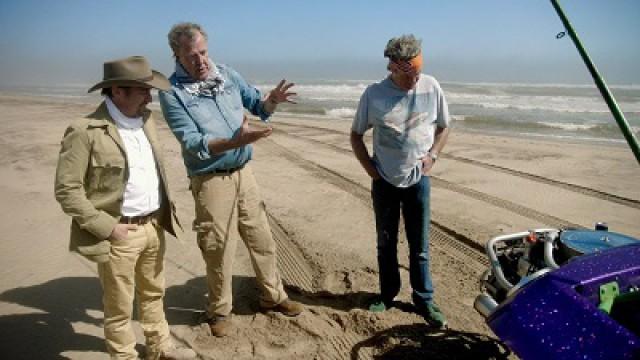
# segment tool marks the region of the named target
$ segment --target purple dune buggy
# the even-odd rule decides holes
[[[486,251],[490,261],[490,266],[481,279],[482,292],[476,299],[474,307],[482,315],[493,332],[522,359],[640,359],[640,240],[606,230],[605,226],[597,225],[595,230],[543,229],[501,236],[491,239],[486,245]]]

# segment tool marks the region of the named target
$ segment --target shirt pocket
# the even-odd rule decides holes
[[[116,191],[122,188],[124,181],[126,163],[124,157],[121,153],[101,152],[94,152],[91,157],[91,168],[88,174],[88,184],[90,189],[96,192],[103,192]]]
[[[235,84],[230,84],[224,88],[224,94],[225,100],[229,103],[230,107],[236,110],[240,109],[243,105],[239,88]]]

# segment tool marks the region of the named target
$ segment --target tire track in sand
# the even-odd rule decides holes
[[[432,221],[432,225],[430,231],[430,237],[434,246],[441,248],[452,257],[458,259],[467,259],[463,262],[476,273],[481,273],[485,270],[489,263],[484,254],[484,248],[476,242],[436,222]],[[337,172],[293,153],[283,146],[270,139],[262,139],[261,146],[283,158],[312,173],[316,176],[341,189],[349,193],[356,198],[363,202],[366,206],[371,207],[371,201],[369,189],[364,186],[345,177]]]
[[[568,183],[529,173],[477,160],[444,153],[440,155],[445,158],[504,173],[537,182],[561,188],[572,192],[615,203],[640,210],[640,200],[633,199],[580,185]],[[343,151],[350,151],[337,144],[325,142],[310,138],[310,136],[327,135],[325,134],[339,135],[346,138],[348,134],[342,131],[315,126],[286,123],[279,123],[279,125],[292,128],[311,130],[314,132],[289,132],[289,134],[304,137],[310,141],[322,144]]]
[[[435,176],[431,176],[432,185],[438,187],[462,194],[468,197],[485,202],[497,207],[508,210],[514,213],[527,218],[539,221],[552,227],[563,228],[584,228],[583,226],[518,204],[507,200],[462,186]],[[324,146],[344,154],[352,154],[352,151],[337,145],[314,139],[305,137],[304,135],[292,134],[281,130],[276,133]],[[455,237],[464,243],[468,246],[477,250],[483,252],[483,247],[476,242],[461,235]],[[316,164],[327,171],[333,172],[333,171]],[[452,229],[448,229],[453,234],[457,233]],[[313,130],[322,129],[313,126]],[[342,177],[348,181],[352,180]]]
[[[314,291],[313,280],[313,270],[306,261],[302,252],[297,246],[289,237],[284,229],[273,215],[267,213],[273,235],[277,248],[277,257],[278,267],[284,282],[288,285],[298,289],[304,293],[309,294]],[[361,340],[353,333],[341,330],[331,331],[322,331],[322,338],[327,341],[331,348],[330,350],[325,352],[320,358],[330,360],[347,360],[351,359],[355,360],[371,358],[371,351],[364,351],[355,358],[350,355],[352,348]],[[340,327],[333,324],[332,329]]]
[[[273,215],[267,212],[268,217],[273,237],[277,247],[277,260],[278,268],[285,284],[296,288],[305,293],[312,293],[314,289],[313,284],[313,270],[306,261],[302,252],[297,246],[289,237],[284,229]]]

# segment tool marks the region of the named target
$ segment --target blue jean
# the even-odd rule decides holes
[[[373,180],[371,190],[376,221],[377,239],[377,254],[381,295],[382,299],[386,304],[390,304],[393,299],[400,291],[401,283],[397,253],[399,219],[401,209],[405,224],[405,229],[409,246],[410,281],[412,289],[412,299],[417,309],[423,309],[433,301],[433,286],[429,266],[430,195],[430,180],[428,176],[423,176],[419,182],[407,188],[398,188],[381,179]]]

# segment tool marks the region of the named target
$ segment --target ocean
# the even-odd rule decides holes
[[[452,83],[442,82],[441,85],[445,93],[453,119],[453,127],[477,132],[503,134],[513,134],[540,137],[565,138],[579,140],[613,142],[625,142],[619,127],[595,85],[541,84],[473,83]],[[326,117],[327,119],[352,121],[360,97],[367,85],[376,81],[340,80],[326,80],[297,84],[295,88],[298,95],[298,104],[280,106],[281,111],[303,116]],[[636,136],[640,138],[640,84],[627,86],[610,86],[610,89]],[[258,84],[258,88],[265,91],[273,87],[273,84]]]
[[[453,83],[441,82],[453,119],[453,127],[476,132],[564,139],[619,143],[625,142],[617,124],[596,87],[592,85],[501,83]],[[297,92],[297,104],[282,104],[277,111],[288,116],[324,118],[328,121],[352,121],[359,99],[365,88],[377,80],[315,80],[298,82],[293,90]],[[0,92],[52,97],[62,101],[87,103],[99,101],[99,93],[86,94],[89,84],[72,84],[55,87],[2,87]],[[640,137],[640,85],[612,85],[610,89],[636,137]],[[253,83],[264,92],[270,90],[276,84],[259,82]],[[158,108],[157,98],[151,108]]]

